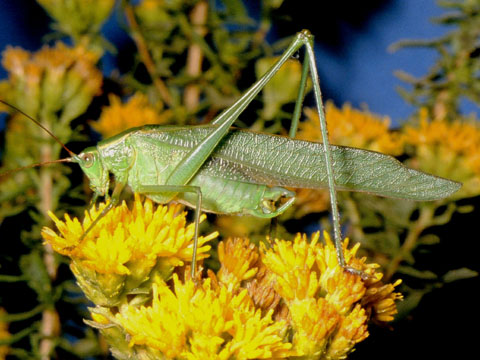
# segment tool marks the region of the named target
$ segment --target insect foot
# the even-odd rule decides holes
[[[360,276],[363,281],[372,280],[373,280],[373,277],[367,273],[363,271],[352,267],[347,265],[343,266],[344,271],[345,271],[351,274]]]

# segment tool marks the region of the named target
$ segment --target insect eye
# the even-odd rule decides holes
[[[94,161],[94,157],[93,154],[89,153],[88,153],[83,156],[84,164],[84,166],[87,167],[87,168],[92,166]]]

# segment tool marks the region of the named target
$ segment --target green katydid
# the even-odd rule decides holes
[[[67,149],[71,157],[63,160],[78,163],[89,180],[95,199],[99,196],[108,196],[110,174],[114,175],[116,183],[109,202],[100,215],[95,219],[86,233],[119,201],[120,194],[127,184],[135,192],[142,193],[158,203],[166,203],[175,199],[195,209],[195,230],[192,263],[192,278],[195,272],[199,219],[201,211],[223,214],[251,215],[264,218],[273,218],[284,212],[295,201],[295,193],[282,187],[313,188],[328,187],[330,194],[335,242],[339,264],[347,270],[358,273],[346,266],[342,250],[340,223],[336,195],[336,190],[360,191],[383,196],[421,201],[441,199],[450,195],[459,189],[461,184],[407,168],[394,158],[380,153],[329,144],[320,88],[313,50],[313,36],[306,30],[299,32],[279,60],[230,107],[223,112],[209,125],[191,126],[170,126],[148,125],[130,129],[86,149],[77,156]],[[307,49],[299,92],[289,138],[230,128],[237,118],[285,62],[303,46]],[[312,80],[314,95],[319,116],[323,144],[293,139],[296,130],[309,72]]]

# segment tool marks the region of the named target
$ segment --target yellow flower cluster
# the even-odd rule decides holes
[[[238,293],[232,292],[228,287],[214,284],[209,278],[197,285],[191,280],[181,282],[175,273],[173,279],[173,291],[167,284],[160,282],[153,285],[153,299],[151,305],[136,307],[129,306],[122,309],[115,317],[115,322],[122,326],[130,336],[130,346],[146,345],[146,349],[152,359],[164,358],[171,359],[258,359],[283,358],[292,345],[284,340],[285,322],[272,320],[272,311],[262,314],[261,310],[255,309],[245,289]]]
[[[197,287],[192,280],[180,281],[175,274],[173,284],[155,283],[152,303],[147,306],[125,306],[118,314],[109,316],[111,322],[124,328],[129,335],[130,345],[149,354],[144,358],[151,359],[164,357],[172,359],[240,359],[289,358],[308,359],[315,358],[342,359],[353,349],[354,345],[368,337],[367,321],[371,319],[380,322],[391,321],[396,311],[395,301],[401,299],[401,295],[393,291],[399,283],[384,285],[380,280],[382,275],[374,271],[377,266],[355,257],[358,246],[350,250],[345,249],[348,264],[370,275],[366,281],[341,269],[337,264],[335,247],[326,235],[326,245],[318,244],[319,232],[309,242],[305,236],[298,235],[294,242],[276,241],[273,249],[266,250],[264,246],[260,249],[246,239],[235,238],[219,243],[218,256],[221,266],[217,274],[209,270],[209,279],[199,280]]]
[[[343,105],[341,109],[337,108],[331,101],[327,101],[325,107],[325,113],[329,135],[329,139],[332,144],[360,148],[384,153],[392,155],[399,155],[403,152],[402,137],[398,134],[390,130],[390,119],[386,117],[381,118],[368,112],[354,109],[348,104]],[[305,140],[316,141],[321,141],[322,138],[318,115],[315,109],[305,108],[306,121],[300,123],[299,128],[298,137]]]
[[[105,138],[107,138],[133,127],[149,124],[165,124],[171,116],[171,111],[167,110],[159,114],[159,109],[152,107],[144,94],[137,92],[131,97],[126,104],[123,104],[118,96],[113,95],[109,95],[110,105],[103,110],[99,120],[91,123],[92,127],[97,131]]]
[[[395,301],[401,299],[401,294],[393,292],[398,283],[386,285],[381,283],[382,274],[374,272],[378,265],[365,263],[365,258],[356,258],[357,246],[347,250],[348,240],[344,242],[343,250],[348,265],[363,272],[368,275],[368,280],[362,280],[359,276],[347,272],[338,265],[335,247],[325,232],[325,245],[317,243],[320,235],[316,232],[309,243],[304,235],[298,235],[293,242],[277,240],[273,248],[265,252],[263,262],[268,270],[275,275],[274,289],[281,297],[289,312],[289,324],[293,331],[293,350],[297,356],[308,358],[315,354],[316,358],[339,359],[344,358],[353,348],[355,344],[363,340],[368,336],[367,325],[368,318],[377,321],[391,321],[396,311]]]
[[[411,165],[436,175],[459,181],[463,183],[461,190],[454,195],[458,197],[473,196],[480,193],[480,128],[477,123],[458,120],[453,122],[439,119],[429,120],[427,110],[420,109],[418,125],[406,125],[403,129],[404,140],[412,159]]]
[[[0,83],[0,96],[35,118],[43,121],[45,117],[50,118],[60,112],[59,121],[66,123],[77,117],[85,111],[94,96],[100,92],[102,83],[102,74],[95,66],[99,58],[98,55],[81,46],[69,47],[59,41],[54,47],[44,47],[36,53],[31,53],[20,48],[9,47],[4,51],[2,64],[9,74],[9,79]]]
[[[180,214],[178,205],[156,206],[148,199],[143,202],[137,196],[131,210],[124,204],[113,209],[81,240],[82,234],[103,207],[88,212],[83,223],[68,217],[61,221],[51,214],[60,233],[44,227],[43,237],[55,250],[72,258],[72,268],[81,287],[96,305],[91,311],[93,320],[87,323],[99,329],[109,342],[114,356],[141,359],[321,359],[343,359],[353,349],[354,345],[368,337],[367,320],[382,322],[391,321],[396,311],[395,301],[402,298],[394,289],[400,283],[386,284],[381,283],[382,274],[376,272],[377,264],[367,264],[364,258],[356,258],[358,246],[348,249],[348,241],[344,241],[344,252],[348,265],[369,275],[366,281],[338,266],[335,247],[326,234],[326,245],[319,243],[320,233],[314,234],[310,242],[305,235],[298,235],[293,242],[277,240],[270,249],[264,245],[256,246],[247,239],[233,238],[218,244],[218,258],[220,266],[217,272],[208,269],[206,279],[199,271],[194,279],[190,279],[188,268],[183,265],[192,258],[193,224],[186,225],[184,213]],[[199,259],[206,258],[209,246],[204,244],[216,237],[216,233],[199,239]]]
[[[143,282],[154,276],[170,277],[174,267],[181,266],[186,262],[191,261],[193,248],[194,224],[186,225],[186,212],[180,212],[181,206],[154,206],[151,200],[146,199],[143,203],[137,195],[131,210],[124,202],[110,211],[84,236],[85,232],[93,221],[99,216],[106,204],[102,204],[97,208],[93,207],[86,213],[82,223],[76,218],[71,219],[66,213],[64,221],[58,219],[53,213],[49,214],[59,231],[60,235],[46,226],[42,231],[43,239],[52,246],[54,250],[72,258],[71,268],[84,292],[95,304],[116,305],[126,293],[142,285],[148,285]],[[204,237],[199,237],[198,260],[206,258],[210,246],[205,244],[216,237],[216,232]]]

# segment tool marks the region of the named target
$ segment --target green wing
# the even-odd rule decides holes
[[[276,186],[284,186],[302,188],[326,188],[327,182],[323,144],[293,139],[286,137],[233,129],[228,133],[199,171],[204,175],[231,180]],[[434,200],[448,197],[461,187],[460,183],[431,175],[406,167],[393,157],[379,153],[350,147],[331,146],[337,190],[359,191],[388,197],[417,200]],[[194,146],[212,130],[214,126],[186,127],[147,127],[145,135],[170,144],[186,151]]]

